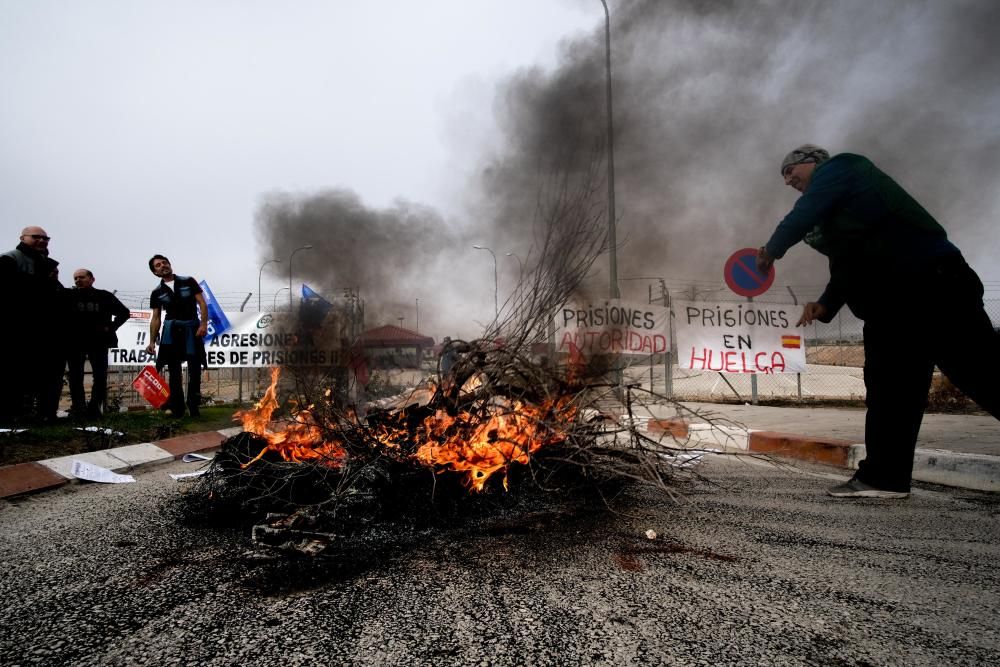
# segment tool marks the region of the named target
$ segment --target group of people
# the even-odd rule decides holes
[[[5,324],[0,329],[0,350],[4,351],[9,372],[0,386],[0,425],[13,425],[30,420],[43,423],[55,423],[66,374],[70,392],[70,416],[90,420],[100,419],[106,409],[108,349],[118,345],[116,332],[130,317],[130,310],[111,292],[94,287],[95,275],[89,268],[79,268],[73,274],[73,288],[65,288],[59,280],[59,264],[49,254],[50,237],[42,227],[30,226],[22,230],[17,247],[0,255],[0,278]],[[203,340],[208,324],[207,306],[201,288],[193,278],[174,275],[167,257],[156,255],[149,261],[150,270],[162,280],[150,295],[152,313],[148,351],[155,355],[158,342],[157,369],[168,368],[171,397],[165,407],[175,416],[183,416],[186,407],[194,417],[199,414],[201,368],[206,367]],[[85,365],[89,360],[92,376],[91,396],[87,401],[84,383]],[[181,367],[186,360],[191,369],[186,402]]]

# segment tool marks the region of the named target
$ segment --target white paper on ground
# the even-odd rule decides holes
[[[102,428],[95,426],[89,426],[85,427],[78,427],[74,430],[92,432],[98,432],[107,435],[123,436],[124,434],[121,432],[117,431],[107,428]]]
[[[15,434],[25,432],[29,429],[22,429],[0,428],[0,433],[5,433]]]
[[[78,460],[73,460],[71,472],[73,476],[84,480],[105,483],[132,483],[136,480],[130,475],[123,475],[115,473],[105,468]]]
[[[189,453],[182,456],[182,461],[188,463],[200,461],[208,461],[212,460],[212,457],[197,453]]]
[[[176,481],[197,477],[202,475],[206,473],[207,469],[188,473],[170,474],[170,477]]]

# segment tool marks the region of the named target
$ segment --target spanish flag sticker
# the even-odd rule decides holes
[[[781,339],[782,347],[784,348],[799,349],[801,346],[801,337],[797,335],[782,335]]]

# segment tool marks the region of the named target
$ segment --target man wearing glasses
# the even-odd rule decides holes
[[[865,433],[867,456],[852,479],[827,491],[836,498],[902,498],[909,495],[915,446],[935,365],[964,393],[1000,420],[1000,341],[983,306],[984,288],[979,278],[933,216],[891,178],[863,156],[845,153],[831,157],[825,149],[808,143],[793,150],[782,160],[781,173],[785,183],[802,194],[757,255],[757,269],[763,272],[801,240],[829,258],[830,280],[817,302],[806,303],[798,325],[830,321],[844,304],[864,323],[865,378],[867,411]]]
[[[62,384],[64,361],[61,345],[60,294],[62,287],[58,280],[58,263],[49,257],[48,245],[50,238],[42,227],[30,226],[22,230],[16,249],[0,255],[0,302],[5,322],[0,328],[0,354],[4,355],[7,374],[0,386],[0,419],[11,423],[28,416],[33,407],[38,420],[45,422],[55,421]]]

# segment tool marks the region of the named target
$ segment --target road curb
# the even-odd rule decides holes
[[[854,471],[866,455],[865,444],[844,440],[705,423],[693,423],[681,418],[649,419],[645,427],[652,434],[667,434],[688,445],[718,448],[733,452],[750,452],[810,462],[832,465]],[[913,480],[948,486],[983,491],[1000,492],[1000,456],[967,453],[936,449],[917,448],[914,459]]]
[[[178,459],[188,453],[210,451],[218,448],[224,440],[242,431],[239,426],[215,431],[189,434],[154,442],[137,444],[26,463],[9,465],[0,467],[0,498],[7,498],[42,491],[80,482],[71,473],[73,459],[100,466],[119,473],[132,471],[143,467]]]
[[[79,482],[70,472],[74,459],[105,467],[115,472],[127,472],[143,467],[181,458],[184,454],[216,450],[224,440],[240,432],[240,427],[190,434],[153,442],[0,467],[0,499],[52,489]],[[865,456],[865,445],[843,440],[706,423],[692,423],[681,418],[649,419],[645,428],[650,434],[667,435],[693,446],[763,454],[854,469]],[[981,491],[1000,492],[1000,456],[987,455],[918,448],[914,460],[913,480]]]

